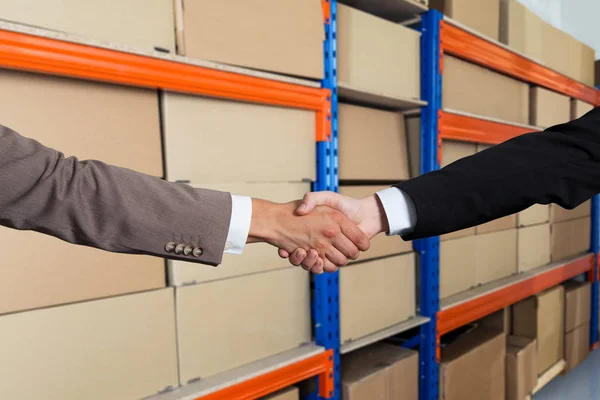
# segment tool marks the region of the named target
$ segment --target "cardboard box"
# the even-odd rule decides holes
[[[590,250],[591,219],[588,217],[581,219],[557,223],[551,225],[551,259],[553,262],[562,260],[582,254]]]
[[[289,267],[289,261],[279,257],[277,249],[266,243],[247,244],[242,255],[224,253],[222,264],[216,267],[207,266],[181,261],[168,260],[169,282],[170,286],[181,286],[185,284],[199,283],[248,274]],[[310,183],[239,183],[237,184],[218,184],[194,185],[202,188],[229,192],[233,194],[265,199],[276,202],[283,203],[303,198],[305,193],[311,191]]]
[[[384,343],[379,343],[360,349],[346,355],[342,356],[341,371],[342,400],[361,400],[366,399],[393,400],[397,399],[418,400],[419,384],[419,358],[417,352],[400,347]]]
[[[554,223],[572,220],[584,218],[591,216],[591,200],[589,200],[571,210],[565,209],[556,204],[550,204],[550,222]]]
[[[529,88],[527,84],[482,67],[451,56],[447,55],[444,58],[444,75],[442,93],[442,105],[444,109],[450,109],[465,112],[484,117],[493,118],[516,123],[529,124]],[[494,92],[494,97],[488,94]]]
[[[124,0],[117,2],[109,2],[101,0],[90,0],[83,3],[78,0],[23,0],[18,2],[10,1],[2,1],[0,8],[0,19],[36,27],[78,35],[90,40],[99,40],[105,43],[130,46],[149,52],[157,49],[174,53],[175,49],[174,20],[173,6],[171,1]]]
[[[322,7],[317,1],[289,0],[284,3],[277,0],[257,0],[250,2],[241,0],[212,2],[207,0],[175,0],[178,53],[188,57],[247,67],[290,75],[319,79],[323,79],[323,47],[324,33]]]
[[[475,255],[476,269],[475,276],[477,284],[485,284],[511,275],[517,273],[517,229],[502,231],[475,236]]]
[[[451,18],[488,37],[497,41],[499,37],[500,7],[500,0],[488,0],[484,1],[476,0],[430,0],[430,8],[436,9]]]
[[[300,181],[304,179],[315,180],[316,168],[315,135],[315,113],[311,111],[237,102],[173,93],[164,93],[162,97],[163,123],[167,177],[170,181],[186,181],[194,183],[278,182]]]
[[[440,383],[441,399],[448,400],[477,400],[481,399],[498,400],[505,400],[505,369],[506,347],[506,336],[503,332],[481,328],[476,328],[475,330],[465,334],[442,349],[440,369]]]
[[[569,281],[564,284],[565,290],[565,332],[569,332],[582,325],[589,322],[591,318],[591,283],[585,282]]]
[[[535,339],[515,336],[508,336],[507,341],[506,370],[506,400],[523,400],[530,394],[536,386],[538,381],[537,353],[536,348],[537,343]]]
[[[51,306],[165,287],[164,260],[154,257],[118,254],[71,244],[50,236],[30,231],[23,231],[0,227],[0,239],[9,251],[4,255],[0,264],[0,314]]]
[[[594,106],[585,102],[575,99],[571,98],[571,120],[577,119],[581,117],[594,108]]]
[[[284,389],[276,393],[262,398],[262,400],[298,400],[300,395],[299,392],[298,388],[294,387],[291,387]]]
[[[496,330],[504,332],[508,337],[512,332],[512,312],[510,306],[503,309],[487,316],[478,321],[478,325],[485,328]]]
[[[368,251],[360,254],[359,260],[363,261],[391,255],[396,255],[413,251],[412,241],[404,241],[399,235],[389,236],[381,234],[371,239],[370,247]],[[388,188],[390,186],[340,186],[339,189],[340,194],[354,198],[363,198],[372,195],[381,190]]]
[[[476,250],[477,236],[470,236],[462,238],[444,241],[440,243],[440,298],[444,298],[469,289],[477,284],[476,275]]]
[[[205,378],[297,347],[311,341],[310,295],[309,274],[297,267],[176,288],[176,298],[180,383],[185,384],[192,380]]]
[[[421,174],[420,166],[421,136],[421,126],[420,122],[421,118],[420,113],[416,115],[405,115],[406,134],[407,138],[410,179],[415,178]]]
[[[550,248],[550,224],[545,224],[521,228],[518,229],[518,272],[524,272],[549,264],[551,259]]]
[[[399,181],[409,179],[408,166],[407,145],[403,115],[399,113],[379,110],[346,104],[339,104],[338,116],[339,120],[339,179],[344,180],[386,180]],[[310,145],[314,154],[314,134]],[[279,135],[285,138],[289,135]]]
[[[540,375],[562,358],[564,350],[564,286],[559,286],[540,293],[518,303],[513,306],[513,335],[533,338],[537,339],[538,367],[538,375]]]
[[[546,128],[571,121],[571,111],[570,98],[561,94],[539,87],[531,87],[530,96],[530,125]]]
[[[338,82],[372,93],[380,93],[393,97],[420,99],[420,33],[412,29],[374,16],[339,3],[337,9],[338,32],[337,36]]]
[[[590,323],[586,321],[586,323],[565,334],[565,357],[566,365],[563,373],[569,372],[583,361],[589,355],[590,349]]]
[[[0,70],[0,86],[2,90],[0,97],[0,120],[2,124],[18,132],[22,135],[36,140],[69,156],[75,156],[81,160],[92,159],[159,177],[163,177],[162,150],[157,91],[21,72]]]
[[[406,320],[416,314],[416,302],[415,253],[410,253],[404,255],[391,257],[369,262],[354,264],[341,268],[339,277],[340,319],[340,334],[341,342],[345,343],[365,336]]]
[[[122,399],[145,398],[165,389],[177,387],[177,359],[173,289],[163,289],[143,293],[7,315],[0,317],[0,330],[3,334],[0,346],[0,363],[4,376],[0,391],[0,399],[24,399],[41,398],[57,400],[70,399]]]
[[[516,51],[525,55],[543,64],[543,58],[544,28],[545,22],[539,17],[522,4],[515,0],[500,0],[500,24],[499,35],[500,41]]]
[[[535,225],[543,224],[549,222],[550,206],[548,205],[536,204],[518,213],[517,214],[517,221],[518,227],[525,227]]]

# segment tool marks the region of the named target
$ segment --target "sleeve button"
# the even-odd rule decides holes
[[[192,253],[194,257],[200,257],[203,253],[203,249],[198,247],[194,248]]]
[[[178,244],[175,248],[175,254],[177,254],[179,255],[183,253],[185,246],[184,244]]]
[[[169,253],[173,252],[176,246],[177,245],[173,242],[168,242],[165,247],[165,251]]]
[[[189,245],[185,246],[183,253],[185,256],[190,256],[193,252],[193,247]]]

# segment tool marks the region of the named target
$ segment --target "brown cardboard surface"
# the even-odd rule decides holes
[[[383,93],[392,97],[404,97],[420,99],[420,34],[416,31],[411,29],[374,16],[339,3],[337,9],[338,31],[337,36],[338,78],[339,82],[373,93]]]
[[[444,167],[461,159],[475,154],[478,146],[474,143],[445,140],[442,143],[442,158],[440,167]],[[440,240],[445,241],[475,235],[476,231],[476,227],[473,227],[449,233],[441,236]]]
[[[500,400],[505,400],[505,369],[506,347],[506,335],[501,332],[482,328],[478,328],[473,331],[463,335],[455,341],[442,349],[440,369],[440,382],[441,400],[477,400],[481,399]]]
[[[299,391],[297,387],[289,387],[271,395],[262,398],[262,400],[298,400],[299,398]]]
[[[586,218],[562,222],[551,225],[551,259],[553,262],[563,260],[587,252],[590,247],[590,239],[591,221],[589,217]]]
[[[477,241],[476,236],[470,236],[468,237],[444,241],[440,243],[440,298],[442,298],[467,290],[476,285],[476,245]]]
[[[571,120],[577,119],[581,117],[585,114],[590,111],[594,108],[594,106],[585,102],[575,99],[571,98]]]
[[[0,3],[0,19],[62,32],[80,35],[88,38],[121,45],[129,45],[147,51],[152,51],[156,48],[164,49],[174,53],[175,47],[173,4],[169,1],[123,0],[116,3],[99,0],[91,0],[84,2],[77,0],[23,0],[18,2],[3,0]]]
[[[339,104],[339,178],[343,180],[365,180],[372,179],[400,181],[408,179],[408,160],[404,118],[401,113],[385,111],[345,104]],[[314,136],[313,134],[311,148],[314,154]]]
[[[251,2],[241,0],[212,2],[208,0],[175,0],[176,11],[181,17],[178,21],[178,52],[188,57],[207,60],[293,75],[319,79],[323,78],[323,54],[322,45],[324,38],[322,6],[316,1],[290,0],[283,2],[276,0],[255,0]]]
[[[524,124],[529,124],[529,88],[527,84],[487,69],[451,56],[445,55],[444,60],[444,75],[442,93],[443,108],[466,112],[476,115]],[[495,93],[494,97],[488,94]]]
[[[564,345],[564,286],[558,286],[553,288],[515,304],[513,307],[513,334],[517,336],[522,336],[537,339],[538,367],[538,375],[544,372],[563,357]]]
[[[531,87],[530,92],[530,125],[546,128],[560,124],[565,123],[571,120],[571,111],[570,98],[561,94],[539,87]]]
[[[163,123],[167,179],[174,181],[181,180],[196,183],[273,182],[300,181],[304,179],[314,180],[316,172],[315,135],[315,115],[314,111],[275,107],[222,100],[166,92],[162,95]]]
[[[405,119],[407,142],[408,148],[408,153],[410,176],[411,179],[420,175],[420,114],[415,116],[406,116]]]
[[[4,376],[0,390],[0,399],[23,399],[42,398],[55,400],[72,399],[121,399],[144,398],[170,387],[177,387],[177,362],[173,289],[165,289],[131,295],[7,315],[0,317],[0,330],[2,334],[0,363]]]
[[[588,200],[575,208],[571,210],[564,209],[556,204],[550,204],[550,222],[554,223],[572,220],[583,218],[591,216],[591,200]]]
[[[180,261],[169,261],[169,284],[173,286],[180,286],[184,284],[197,283],[277,269],[291,266],[287,260],[281,259],[273,246],[265,243],[247,244],[242,255],[224,253],[223,261],[218,267],[206,266]],[[229,192],[233,194],[259,198],[281,203],[301,199],[305,193],[311,191],[311,183],[302,183],[251,183],[194,185],[202,188]]]
[[[475,248],[476,252],[475,257],[476,267],[475,278],[477,284],[483,284],[515,274],[517,271],[517,229],[502,231],[475,236]]]
[[[401,322],[415,315],[416,304],[415,257],[414,253],[355,264],[341,268],[339,277],[340,325],[340,335],[342,343],[362,337]]]
[[[565,332],[569,332],[582,325],[589,322],[591,318],[591,283],[585,282],[569,281],[564,284],[565,288]]]
[[[490,329],[501,331],[505,333],[506,335],[510,335],[512,331],[511,324],[511,318],[512,312],[510,306],[503,309],[487,316],[478,321],[479,326]]]
[[[299,268],[286,269],[176,288],[176,298],[179,353],[180,383],[184,384],[194,379],[205,378],[296,347],[311,340],[310,301],[309,276],[305,271]]]
[[[544,57],[543,54],[544,21],[522,4],[515,0],[501,0],[500,13],[500,41],[519,52],[539,62],[543,62]]]
[[[399,235],[389,236],[380,234],[371,239],[371,242],[369,250],[361,254],[359,258],[362,261],[390,255],[395,255],[414,251],[413,250],[412,243],[411,241],[404,241]],[[340,186],[339,189],[340,194],[355,198],[361,198],[366,197],[386,188],[390,186]]]
[[[550,224],[544,224],[526,227],[518,229],[518,272],[523,272],[549,264],[551,259],[550,250]]]
[[[546,205],[536,204],[522,211],[517,214],[518,222],[517,220],[518,227],[525,227],[534,225],[543,224],[549,222],[550,205]]]
[[[392,400],[399,399],[418,400],[418,380],[419,358],[417,352],[385,343],[379,343],[357,350],[342,357],[341,368],[342,400],[361,400],[365,399]]]
[[[161,137],[159,122],[158,96],[156,91],[20,72],[0,70],[0,86],[2,90],[0,97],[0,119],[1,123],[25,136],[36,140],[47,146],[62,152],[67,156],[75,156],[81,160],[92,159],[127,168],[155,176],[163,176]]]
[[[50,236],[30,231],[22,231],[0,227],[0,239],[7,250],[0,264],[0,314],[50,306],[165,287],[164,261],[160,258],[144,256],[112,253],[83,246],[76,246]]]
[[[484,1],[476,0],[429,0],[430,8],[438,10],[453,19],[488,37],[497,41],[499,37],[500,5],[500,0],[488,0]]]
[[[537,384],[537,372],[538,374],[537,361],[536,340],[530,338],[514,336],[507,336],[507,343],[506,368],[506,400],[524,400],[533,390]]]
[[[563,373],[569,372],[583,361],[589,355],[590,349],[589,342],[590,344],[590,323],[586,321],[586,323],[565,334],[565,357],[566,365]]]

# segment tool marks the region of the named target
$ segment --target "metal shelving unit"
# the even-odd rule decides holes
[[[484,37],[457,23],[444,17],[438,11],[432,10],[421,15],[422,98],[428,103],[421,111],[421,172],[425,173],[439,168],[441,153],[442,139],[492,144],[496,144],[536,129],[531,127],[503,122],[442,109],[443,54],[451,54],[471,62],[527,82],[541,86],[598,106],[600,102],[600,91],[577,82],[545,67],[528,58]],[[417,241],[414,246],[421,256],[421,315],[431,318],[430,322],[421,327],[420,341],[420,399],[437,400],[439,396],[439,380],[440,336],[578,275],[585,274],[592,285],[591,348],[598,345],[598,258],[600,234],[600,196],[594,196],[592,204],[592,228],[590,253],[565,262],[557,263],[494,282],[440,301],[439,294],[439,238],[430,238]]]

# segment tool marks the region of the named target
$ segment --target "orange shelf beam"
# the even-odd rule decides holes
[[[444,21],[441,21],[441,46],[444,53],[448,53],[511,76],[524,81],[536,84],[578,99],[596,106],[600,105],[600,91],[569,78],[515,53]]]
[[[438,312],[438,335],[442,335],[497,311],[542,291],[548,289],[580,274],[586,273],[593,268],[593,254],[524,281],[509,286],[476,298],[472,300]]]
[[[330,90],[308,87],[197,66],[156,58],[128,53],[4,30],[0,30],[0,68],[15,69],[154,89],[159,89],[278,106],[312,110],[317,113],[316,137],[318,141],[328,140],[331,133],[331,125],[329,121],[331,113]]]
[[[441,165],[442,144],[442,140],[449,140],[462,141],[495,145],[524,134],[532,132],[532,129],[513,125],[490,121],[467,116],[449,113],[440,110],[438,116],[438,160]]]
[[[333,350],[328,351],[279,369],[259,376],[196,399],[197,400],[249,400],[263,397],[294,384],[315,376],[319,376],[319,395],[323,398],[332,398],[334,389],[333,370]]]

